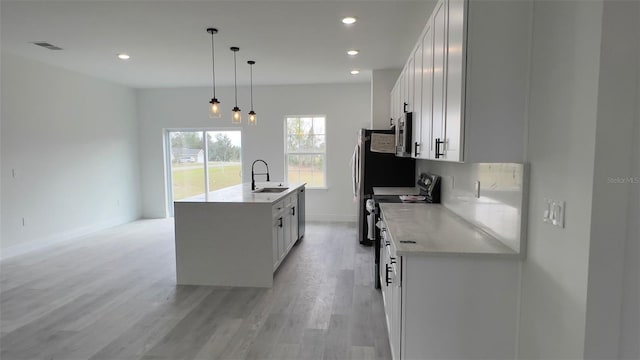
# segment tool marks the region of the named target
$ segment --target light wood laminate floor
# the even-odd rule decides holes
[[[374,359],[390,359],[381,295],[372,285],[372,248],[357,245],[354,223],[308,223],[305,239],[294,247],[276,274],[272,289],[193,286],[176,286],[173,223],[172,219],[137,221],[38,252],[8,259],[0,262],[0,356],[1,360],[22,359]]]

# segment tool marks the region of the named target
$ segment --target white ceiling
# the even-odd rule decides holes
[[[323,1],[301,0],[277,1],[268,0],[256,1],[187,1],[99,1],[95,0],[73,1],[3,1],[0,6],[0,33],[2,50],[50,64],[66,68],[137,88],[197,86],[211,86],[211,41],[206,27],[216,27],[220,32],[215,36],[216,85],[233,85],[233,54],[228,47],[238,45],[238,84],[249,84],[249,60],[254,60],[254,84],[291,84],[369,82],[371,69],[401,68],[434,5],[432,0],[411,1],[397,0]],[[44,40],[65,50],[51,51],[30,43]],[[340,20],[347,15],[355,16],[359,22],[350,26],[343,25]],[[117,60],[116,53],[127,52],[133,57],[128,61]],[[352,58],[345,54],[351,47],[360,50],[360,55]],[[348,73],[353,67],[363,71],[357,77]]]

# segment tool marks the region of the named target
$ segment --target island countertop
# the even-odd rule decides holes
[[[380,207],[387,229],[398,255],[485,255],[520,258],[520,254],[456,215],[440,204],[416,204],[382,203]]]
[[[274,203],[303,187],[306,183],[265,182],[264,182],[256,183],[256,189],[265,188],[287,188],[284,191],[276,193],[262,193],[252,191],[250,183],[245,183],[209,192],[206,199],[204,194],[189,198],[175,201],[181,203],[269,203]]]

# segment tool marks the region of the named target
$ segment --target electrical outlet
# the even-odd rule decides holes
[[[478,181],[477,180],[474,184],[474,195],[476,198],[480,198],[480,182]]]
[[[22,225],[23,227],[26,226],[26,222],[24,217],[22,217]]]
[[[18,174],[17,170],[16,169],[12,169],[12,176],[13,178],[17,178]]]
[[[543,213],[543,222],[562,228],[564,228],[565,206],[565,202],[560,200],[546,199],[545,197],[544,201],[545,207]]]

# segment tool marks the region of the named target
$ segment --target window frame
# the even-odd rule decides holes
[[[288,173],[289,175],[289,155],[322,155],[324,159],[322,171],[325,179],[324,186],[310,186],[308,183],[304,188],[311,190],[329,190],[329,182],[327,170],[328,155],[328,146],[329,142],[328,137],[328,129],[327,114],[305,114],[303,115],[285,115],[283,121],[283,133],[284,139],[283,143],[284,147],[284,169],[285,173],[284,175],[287,182],[289,182]],[[290,153],[288,150],[288,133],[287,120],[290,118],[320,118],[321,116],[324,120],[324,126],[325,146],[324,152],[300,152]]]

